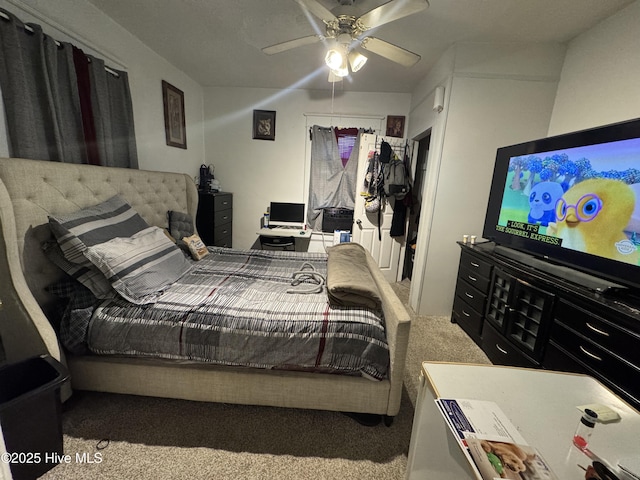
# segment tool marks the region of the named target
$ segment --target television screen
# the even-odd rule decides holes
[[[269,225],[274,227],[281,226],[303,227],[305,223],[305,218],[304,214],[305,204],[301,203],[270,202],[269,219]]]
[[[628,285],[640,286],[640,119],[515,145],[498,149],[483,236],[505,246],[517,249]]]

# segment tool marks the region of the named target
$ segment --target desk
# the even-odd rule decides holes
[[[285,228],[262,228],[257,231],[257,235],[272,236],[274,237],[279,236],[288,237],[290,236],[298,238],[310,238],[312,233],[312,229]]]
[[[435,398],[456,398],[495,401],[530,445],[535,447],[550,465],[557,477],[562,480],[585,480],[584,472],[576,465],[589,466],[590,460],[572,444],[572,437],[581,415],[576,406],[594,403],[600,403],[611,407],[622,417],[617,423],[597,424],[589,444],[589,450],[615,467],[619,458],[639,455],[638,442],[640,435],[640,414],[591,377],[550,371],[509,367],[423,362],[422,367],[422,378],[416,406],[409,453],[406,479],[411,480],[425,479],[456,480],[476,478],[456,440],[446,424],[434,402]],[[621,480],[631,477],[619,476]]]

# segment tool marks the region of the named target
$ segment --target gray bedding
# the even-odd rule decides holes
[[[329,305],[326,288],[319,293],[309,293],[318,282],[319,275],[325,276],[327,272],[327,258],[326,254],[228,249],[209,247],[210,254],[198,262],[153,304],[135,305],[118,298],[103,301],[95,310],[88,329],[87,344],[91,352],[102,355],[145,356],[261,368],[356,374],[378,380],[386,378],[390,358],[382,310]],[[301,283],[292,285],[295,272],[314,270],[314,275],[296,274]]]

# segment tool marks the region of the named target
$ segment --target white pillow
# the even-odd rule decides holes
[[[129,237],[118,237],[103,243],[87,247],[84,254],[105,276],[120,295],[125,299],[136,304],[154,303],[166,289],[190,269],[191,264],[184,256],[181,250],[173,244],[159,227],[149,227]]]

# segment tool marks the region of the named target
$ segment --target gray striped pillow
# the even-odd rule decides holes
[[[86,265],[87,261],[83,254],[87,247],[106,242],[117,237],[128,237],[150,226],[145,221],[124,199],[116,195],[101,203],[66,215],[49,216],[50,227],[66,259],[72,262]]]
[[[43,243],[42,248],[47,258],[66,273],[81,283],[91,291],[95,297],[102,299],[114,297],[115,293],[111,285],[99,270],[85,258],[85,264],[82,265],[68,261],[64,256],[58,244],[54,241]]]
[[[115,238],[104,243],[88,247],[85,251],[85,255],[106,277],[111,283],[114,289],[125,299],[136,304],[154,303],[166,289],[189,270],[191,264],[185,257],[181,250],[173,244],[161,229],[157,227],[150,227],[127,238]]]

